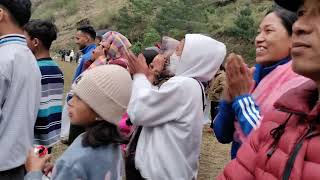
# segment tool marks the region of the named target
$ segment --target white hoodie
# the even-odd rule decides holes
[[[188,34],[185,38],[185,44],[181,59],[178,64],[176,76],[166,82],[159,88],[152,86],[144,75],[138,74],[134,76],[132,96],[128,108],[128,113],[133,124],[139,126],[143,126],[136,150],[135,165],[140,171],[142,176],[147,179],[158,180],[189,180],[197,178],[198,166],[202,134],[202,123],[203,113],[202,90],[199,83],[195,79],[204,82],[209,81],[218,70],[223,61],[226,54],[226,48],[224,44],[205,36],[197,34]]]

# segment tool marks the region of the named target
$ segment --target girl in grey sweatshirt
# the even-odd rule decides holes
[[[103,65],[87,71],[76,80],[72,90],[74,93],[73,97],[68,103],[68,109],[71,123],[86,127],[86,132],[80,135],[58,160],[53,168],[51,179],[58,180],[70,179],[91,180],[101,179],[110,180],[120,180],[121,176],[120,172],[122,159],[120,148],[120,144],[124,142],[118,130],[118,124],[122,116],[125,112],[130,98],[132,81],[130,75],[126,69],[116,65]],[[25,176],[25,180],[40,180],[44,174],[45,169],[49,169],[46,165],[51,156],[38,157],[31,151],[26,163],[26,168],[29,173]]]

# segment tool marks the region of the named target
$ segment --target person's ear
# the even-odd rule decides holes
[[[33,41],[33,44],[35,48],[39,47],[40,44],[40,40],[37,38],[35,38],[31,41]]]
[[[148,66],[149,69],[153,69],[153,66],[151,62]]]
[[[0,7],[0,22],[3,21],[4,18],[6,13],[4,9]]]
[[[90,42],[91,38],[90,36],[86,34],[86,42]]]

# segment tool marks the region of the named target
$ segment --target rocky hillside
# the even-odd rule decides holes
[[[54,49],[65,48],[74,48],[73,37],[77,23],[83,20],[89,20],[92,25],[97,29],[110,28],[119,31],[129,37],[138,50],[149,45],[164,35],[170,35],[179,39],[182,34],[193,32],[199,32],[208,34],[226,43],[229,51],[234,51],[243,54],[246,58],[250,60],[254,59],[254,54],[253,41],[256,31],[257,24],[266,12],[272,5],[272,1],[268,0],[167,0],[33,0],[33,18],[49,19],[55,22],[59,29],[59,38],[54,45]]]
[[[49,19],[55,22],[59,29],[59,36],[58,40],[54,43],[54,49],[61,48],[68,48],[73,47],[73,36],[75,32],[76,24],[83,20],[89,20],[97,29],[102,28],[109,27],[111,18],[118,13],[118,11],[124,4],[126,0],[31,0],[33,3],[33,13],[32,18]]]

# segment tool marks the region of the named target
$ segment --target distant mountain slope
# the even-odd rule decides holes
[[[163,35],[171,35],[179,38],[186,32],[199,32],[208,34],[226,43],[229,51],[235,51],[245,56],[248,61],[252,62],[254,58],[254,53],[253,42],[257,25],[263,16],[272,5],[272,1],[268,0],[170,0],[33,0],[33,18],[49,19],[54,20],[60,31],[58,40],[54,44],[54,50],[61,48],[74,48],[73,38],[77,22],[87,18],[96,29],[111,28],[117,30],[130,38],[138,49],[148,45],[157,38]],[[206,14],[205,19],[199,22],[199,20],[191,21],[192,17],[197,15],[200,11]],[[188,31],[189,25],[181,26],[181,21],[190,24],[200,23],[201,29],[194,28]],[[193,7],[181,10],[179,3],[185,5],[189,3]],[[172,29],[176,26],[180,26],[176,29]],[[160,27],[156,25],[160,23]],[[171,7],[175,5],[178,7]]]
[[[77,22],[84,19],[89,19],[92,25],[93,25],[98,29],[108,27],[111,19],[118,11],[124,4],[126,0],[31,0],[33,3],[33,13],[32,18],[49,19],[53,20],[59,29],[59,35],[58,39],[54,44],[54,49],[65,48],[70,48],[74,47],[73,39],[76,27]]]

